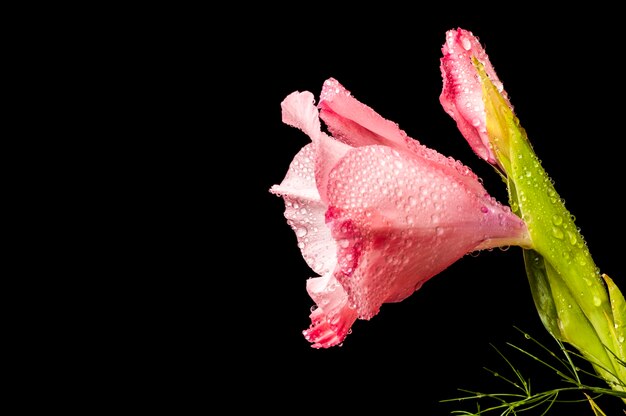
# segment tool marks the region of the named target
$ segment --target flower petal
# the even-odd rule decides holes
[[[382,144],[401,149],[405,148],[406,133],[398,128],[397,124],[382,117],[369,107],[355,99],[337,80],[331,78],[325,81],[320,98],[320,116],[325,123],[334,138],[354,147],[375,144]]]
[[[314,177],[314,164],[315,158],[313,144],[309,144],[302,148],[293,160],[286,176],[280,185],[275,185],[270,188],[270,192],[283,197],[285,204],[285,210],[284,214],[288,224],[295,232],[299,247],[307,264],[318,274],[324,274],[333,269],[336,262],[336,244],[325,222],[326,205],[322,201],[317,190]]]
[[[360,102],[349,93],[337,80],[330,78],[324,84],[319,106],[320,110],[320,116],[328,126],[334,138],[355,147],[376,144],[382,144],[403,151],[410,151],[421,157],[438,164],[452,175],[463,177],[466,185],[471,187],[479,183],[478,178],[468,167],[425,146],[407,135],[397,124],[382,117],[371,108]]]
[[[324,133],[321,133],[315,146],[316,154],[315,158],[316,162],[316,167],[315,167],[317,187],[321,198],[324,202],[327,202],[327,185],[330,172],[343,157],[352,147],[339,141],[335,140]]]
[[[314,149],[315,155],[309,155],[311,160],[315,160],[315,166],[311,166],[311,172],[315,172],[316,186],[320,197],[322,201],[326,201],[326,190],[328,174],[338,161],[351,147],[345,144],[331,138],[320,130],[319,112],[316,106],[315,108],[313,95],[309,92],[294,92],[285,98],[281,104],[283,122],[300,129],[309,136],[315,145]]]
[[[312,278],[307,281],[307,290],[312,299],[316,302],[317,307],[312,312],[310,316],[311,320],[311,326],[303,332],[307,340],[313,343],[312,347],[317,348],[326,348],[341,344],[349,332],[352,325],[357,320],[357,314],[355,310],[348,305],[348,297],[341,285],[337,282],[333,276],[329,273],[322,277]]]
[[[440,102],[445,110],[457,123],[459,129],[477,155],[492,164],[496,166],[497,160],[491,147],[487,133],[486,115],[482,87],[477,75],[477,71],[472,60],[474,58],[483,64],[488,76],[501,93],[511,108],[506,93],[489,60],[488,56],[476,37],[469,31],[461,29],[447,31],[446,36],[446,42],[442,48],[443,56],[440,61],[440,67],[443,79],[443,87],[440,97]]]
[[[315,100],[313,94],[307,91],[301,92],[296,91],[287,96],[281,104],[282,112],[282,121],[286,124],[290,125],[299,129],[306,133],[314,141],[321,132],[318,108],[315,105]]]
[[[340,161],[330,175],[328,194],[330,207],[326,216],[338,248],[336,278],[343,286],[362,319],[368,319],[375,315],[383,303],[400,301],[408,296],[426,281],[469,252],[473,251],[484,242],[502,239],[518,245],[530,245],[527,230],[521,219],[488,195],[486,191],[476,192],[456,177],[451,175],[430,160],[416,158],[413,154],[399,152],[386,146],[377,145],[353,149]]]

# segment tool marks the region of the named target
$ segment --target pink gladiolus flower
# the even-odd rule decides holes
[[[503,168],[492,149],[494,132],[488,132],[487,115],[481,82],[473,58],[483,65],[487,76],[499,91],[505,104],[513,111],[513,108],[503,87],[484,49],[472,32],[463,29],[449,30],[446,34],[446,41],[442,48],[443,55],[440,61],[440,67],[443,79],[443,87],[440,97],[440,102],[444,109],[456,122],[459,129],[477,155],[491,164]]]
[[[312,323],[303,333],[315,348],[325,348],[341,344],[357,319],[369,319],[376,315],[383,303],[403,301],[429,279],[469,252],[493,247],[530,244],[526,227],[522,220],[488,194],[475,174],[459,162],[444,156],[412,139],[394,123],[383,118],[369,107],[358,101],[333,78],[324,83],[318,106],[311,92],[293,92],[282,103],[282,122],[300,129],[310,137],[311,143],[304,146],[294,158],[282,183],[271,187],[270,192],[283,197],[287,222],[293,229],[305,261],[320,276],[308,279],[307,289],[316,306],[310,316]],[[324,121],[330,135],[322,131],[320,119]]]

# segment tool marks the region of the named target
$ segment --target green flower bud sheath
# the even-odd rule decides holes
[[[526,222],[533,244],[532,249],[524,249],[524,259],[534,301],[543,324],[554,337],[577,348],[614,390],[626,393],[626,364],[625,340],[626,303],[622,294],[610,278],[600,273],[592,258],[585,241],[563,201],[555,189],[553,182],[543,168],[515,114],[487,75],[483,66],[477,59],[473,60],[482,85],[488,132],[492,149],[504,172],[500,172],[507,184],[511,208]]]

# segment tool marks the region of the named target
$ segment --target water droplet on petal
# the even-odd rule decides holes
[[[462,45],[465,50],[469,51],[471,48],[471,43],[469,39],[465,37],[464,37],[462,38],[461,39]]]

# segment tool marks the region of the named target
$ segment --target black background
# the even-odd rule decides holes
[[[194,59],[211,61],[202,77],[207,93],[199,98],[206,110],[209,147],[209,184],[199,190],[221,214],[210,218],[206,240],[219,247],[207,262],[209,324],[197,317],[193,320],[221,351],[207,355],[210,369],[206,376],[238,399],[229,399],[230,407],[307,414],[380,410],[386,414],[448,415],[453,410],[472,409],[473,404],[439,402],[464,395],[458,388],[494,393],[512,391],[485,370],[484,366],[511,376],[491,344],[506,353],[536,388],[559,386],[552,372],[530,364],[506,346],[507,342],[530,347],[515,327],[522,328],[551,348],[557,348],[540,322],[531,297],[519,248],[488,251],[462,258],[400,304],[385,304],[371,321],[357,321],[342,347],[315,351],[301,334],[309,325],[309,309],[313,304],[305,289],[306,279],[313,276],[296,246],[296,238],[283,217],[284,201],[267,190],[282,181],[293,155],[310,140],[301,131],[281,123],[280,103],[290,92],[307,90],[318,96],[324,80],[333,76],[357,98],[400,126],[410,136],[448,156],[461,160],[482,178],[489,193],[506,203],[506,188],[492,168],[475,155],[438,102],[442,82],[438,63],[447,30],[460,27],[472,31],[482,42],[540,159],[585,237],[596,264],[624,290],[621,237],[623,233],[622,194],[623,84],[621,22],[609,11],[570,10],[568,15],[495,11],[491,15],[374,7],[340,12],[327,4],[313,4],[300,10],[245,6],[221,26],[209,29],[208,48],[201,42]],[[592,415],[587,404],[557,407],[552,414]],[[620,413],[618,399],[599,400],[608,416]],[[210,24],[222,20],[216,14]]]

